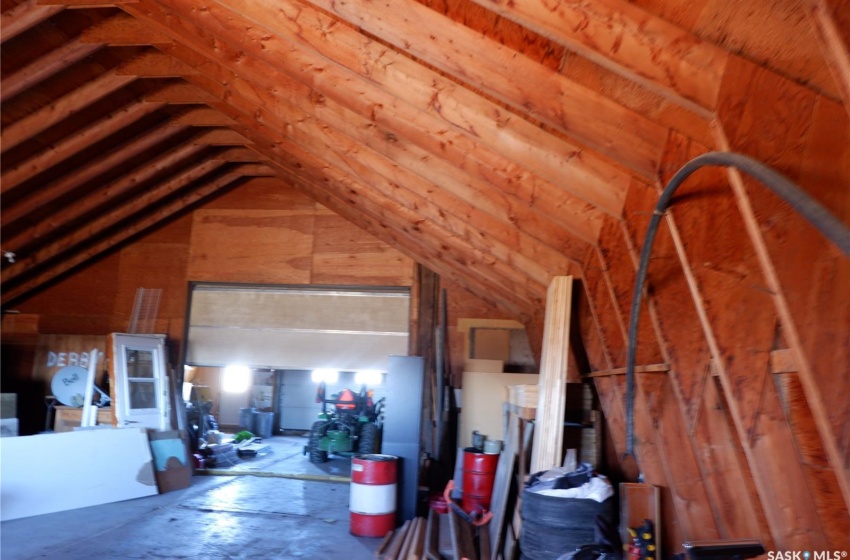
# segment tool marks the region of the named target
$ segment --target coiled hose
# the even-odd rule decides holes
[[[686,163],[671,179],[662,192],[648,227],[641,252],[631,308],[628,335],[626,374],[627,385],[626,396],[626,454],[636,458],[634,446],[634,413],[636,345],[640,307],[650,256],[659,224],[663,215],[670,206],[672,197],[680,185],[694,172],[704,166],[720,166],[735,167],[763,183],[806,219],[850,258],[850,231],[842,222],[785,176],[756,160],[742,154],[727,152],[710,152],[699,156]]]

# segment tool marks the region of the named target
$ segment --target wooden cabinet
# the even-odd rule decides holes
[[[73,430],[73,428],[81,426],[82,407],[73,407],[58,405],[55,408],[54,432],[68,432]],[[107,424],[112,425],[113,421],[111,406],[97,409],[97,424]]]

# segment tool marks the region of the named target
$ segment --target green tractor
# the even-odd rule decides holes
[[[381,415],[384,399],[373,402],[372,397],[373,392],[364,385],[358,394],[346,388],[329,399],[325,397],[326,382],[322,381],[318,387],[316,401],[322,403],[322,411],[312,426],[308,443],[304,450],[304,454],[308,454],[310,462],[317,464],[328,462],[329,453],[344,456],[377,453],[380,447],[380,431]]]

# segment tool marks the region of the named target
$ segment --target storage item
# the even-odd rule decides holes
[[[395,528],[395,519],[397,495],[397,469],[398,457],[380,454],[368,454],[352,457],[350,499],[350,533],[356,536],[371,537],[382,537]]]
[[[55,408],[54,431],[58,433],[73,431],[74,427],[81,427],[82,411],[82,407],[71,407],[58,404]],[[112,407],[103,407],[97,409],[97,425],[113,425]]]
[[[499,454],[485,453],[474,448],[465,448],[464,452],[463,469],[463,479],[461,505],[462,509],[470,514],[483,512],[489,510]]]
[[[541,494],[525,490],[522,497],[521,512],[523,521],[520,538],[520,546],[523,556],[531,560],[553,560],[584,545],[594,543],[597,524],[612,525],[614,517],[614,499],[610,498],[601,503],[592,499],[566,498]]]
[[[255,435],[264,438],[270,438],[272,434],[274,416],[274,412],[253,412],[253,425],[252,430]]]
[[[254,428],[254,414],[257,410],[253,407],[243,407],[239,409],[239,424],[240,428],[253,432]]]

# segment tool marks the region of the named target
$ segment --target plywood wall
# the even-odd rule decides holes
[[[668,364],[668,371],[638,374],[635,403],[636,463],[619,465],[629,477],[639,476],[662,488],[663,531],[671,551],[686,540],[725,538],[759,538],[769,550],[850,550],[850,494],[848,468],[850,453],[850,261],[766,188],[735,171],[715,168],[700,170],[683,184],[660,228],[649,270],[649,297],[641,311],[637,365]],[[597,247],[589,251],[585,262],[584,303],[579,309],[582,337],[591,370],[604,371],[625,366],[626,332],[637,261],[648,222],[664,183],[687,160],[714,148],[743,152],[781,171],[846,222],[850,222],[850,127],[845,110],[835,102],[743,60],[731,61],[721,88],[712,146],[670,131],[658,183],[631,182],[622,219],[607,217]],[[620,374],[594,378],[617,455],[625,453],[625,378]],[[793,358],[795,367],[775,368],[778,356]]]

